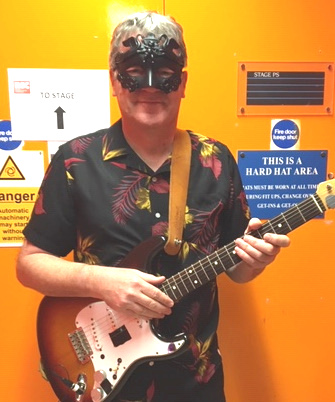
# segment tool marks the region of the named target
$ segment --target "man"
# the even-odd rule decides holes
[[[103,300],[113,311],[133,318],[146,320],[159,319],[159,331],[169,337],[184,331],[188,336],[190,345],[182,355],[153,364],[143,363],[137,367],[115,397],[117,401],[224,402],[222,363],[217,343],[218,307],[216,281],[211,280],[177,303],[160,288],[166,279],[236,239],[233,254],[240,261],[226,272],[232,280],[242,283],[252,280],[273,260],[283,246],[289,246],[288,236],[266,233],[262,240],[242,233],[259,228],[261,222],[254,218],[248,223],[248,211],[236,163],[224,144],[189,131],[192,147],[192,158],[184,225],[183,244],[177,256],[159,253],[153,273],[142,272],[146,267],[131,268],[122,266],[122,259],[137,245],[154,235],[167,236],[168,226],[171,155],[181,99],[185,96],[187,73],[184,69],[187,59],[181,26],[171,18],[149,12],[130,16],[116,28],[111,42],[110,71],[113,93],[117,98],[123,118],[110,128],[77,138],[62,146],[52,160],[45,177],[30,222],[24,232],[26,239],[18,259],[17,268],[18,278],[23,284],[49,296],[91,297]],[[59,258],[68,254],[74,249],[75,263]]]

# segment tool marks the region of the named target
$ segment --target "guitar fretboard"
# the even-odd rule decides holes
[[[230,269],[236,265],[241,261],[235,252],[235,240],[192,265],[178,273],[167,279],[160,288],[165,293],[175,301],[179,301],[188,294],[214,279],[220,274]],[[314,194],[302,202],[263,224],[260,229],[247,233],[258,238],[263,238],[265,233],[286,234],[292,231],[317,216],[323,213],[326,209],[318,195]]]

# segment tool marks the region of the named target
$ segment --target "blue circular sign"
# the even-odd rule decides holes
[[[13,140],[12,136],[11,121],[5,120],[0,120],[0,149],[10,151],[15,149],[20,145],[22,141],[14,140]]]
[[[275,124],[272,130],[272,140],[275,145],[280,148],[286,149],[291,148],[298,142],[300,134],[298,125],[294,121],[290,120],[281,120]]]

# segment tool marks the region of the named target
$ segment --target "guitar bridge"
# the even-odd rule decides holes
[[[93,353],[93,352],[88,341],[86,336],[82,328],[77,328],[76,330],[68,334],[68,336],[73,348],[78,359],[81,364],[86,364],[89,360],[90,362],[90,357]]]

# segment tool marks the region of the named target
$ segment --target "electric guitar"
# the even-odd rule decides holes
[[[131,318],[114,311],[103,301],[89,298],[63,298],[47,296],[43,298],[39,308],[37,324],[38,341],[43,371],[61,402],[109,402],[114,399],[136,367],[145,362],[151,364],[158,360],[173,358],[184,352],[188,345],[188,340],[186,334],[180,334],[171,339],[167,339],[156,330],[154,321]],[[164,281],[159,288],[176,302],[240,262],[239,258],[234,252],[235,242],[232,242]],[[335,178],[318,185],[316,193],[290,209],[265,223],[261,228],[249,234],[261,239],[265,233],[286,234],[329,209],[335,207]],[[152,266],[155,257],[164,250],[165,239],[161,237],[152,237],[135,248],[125,259],[120,266],[145,269],[149,272],[153,272]]]

